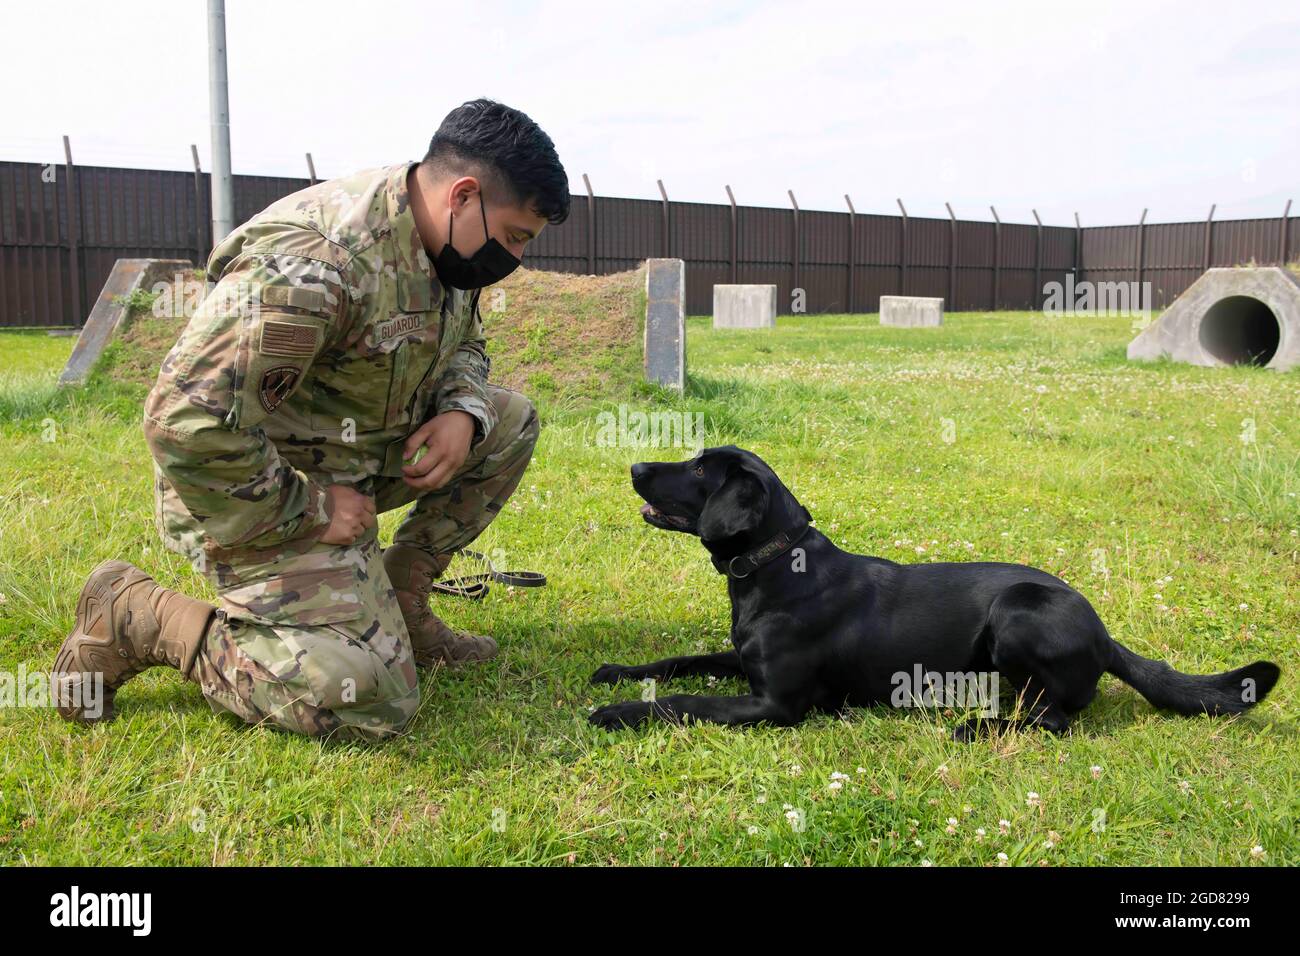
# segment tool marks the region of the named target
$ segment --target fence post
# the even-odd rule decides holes
[[[207,257],[203,241],[205,220],[210,225],[210,218],[205,216],[203,206],[203,195],[200,160],[196,144],[191,144],[191,148],[194,171],[195,194],[196,204],[194,230],[196,265],[206,269]]]
[[[1074,219],[1076,224],[1075,245],[1074,268],[1076,280],[1082,280],[1082,228],[1078,211],[1074,211]]]
[[[588,267],[590,276],[596,274],[595,262],[596,258],[596,228],[594,194],[587,174],[583,172],[583,180],[588,199],[587,209],[588,231]]]
[[[1288,249],[1288,222],[1292,201],[1288,199],[1279,224],[1279,246],[1280,250],[1279,265],[1285,267],[1287,263]]]
[[[738,280],[738,233],[737,206],[730,186],[726,184],[725,189],[729,198],[730,210],[731,241],[730,246],[731,255],[730,270],[730,282],[735,285]]]
[[[316,185],[318,181],[312,156],[310,152],[305,153],[309,176],[310,185]]]
[[[950,203],[944,202],[950,217],[949,278],[947,308],[956,312],[956,264],[957,242],[957,222]]]
[[[1212,204],[1206,221],[1205,232],[1203,261],[1204,259],[1203,271],[1210,269],[1212,245],[1213,217],[1217,204]]]
[[[895,198],[901,213],[900,278],[899,295],[907,295],[906,286],[908,260],[908,246],[907,242],[908,222],[908,214],[900,198]]]
[[[847,310],[850,314],[854,312],[855,286],[855,266],[856,262],[855,245],[855,209],[849,195],[845,194],[845,199],[849,209],[849,216],[848,220],[849,228],[847,289]]]
[[[994,206],[989,205],[995,222],[993,276],[993,311],[1000,311],[1000,219]]]
[[[800,256],[800,237],[799,208],[792,190],[787,189],[787,193],[792,204],[793,220],[792,275],[792,297],[794,294],[794,290],[799,288]]]
[[[1041,279],[1042,248],[1043,234],[1041,220],[1035,209],[1031,209],[1036,223],[1035,274],[1033,295],[1032,300],[1034,310],[1038,311],[1041,307],[1042,286]]]
[[[1139,220],[1136,238],[1135,263],[1135,269],[1136,281],[1140,290],[1144,268],[1145,234],[1145,221],[1148,211],[1145,207]]]
[[[671,258],[670,225],[670,210],[669,201],[662,180],[656,180],[663,202],[663,229],[662,258]]]
[[[82,282],[79,262],[80,220],[78,202],[78,191],[75,184],[75,169],[70,148],[69,136],[63,135],[63,142],[65,157],[65,193],[67,209],[68,237],[70,260],[70,275],[74,324],[78,328],[82,327],[85,317],[82,311]]]

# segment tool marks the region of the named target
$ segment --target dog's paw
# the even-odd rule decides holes
[[[979,735],[979,727],[970,722],[965,722],[955,726],[952,732],[952,740],[961,743],[972,743],[976,741]]]
[[[607,730],[615,730],[633,727],[645,719],[649,712],[648,705],[637,700],[606,705],[598,708],[590,714],[588,719],[591,724]]]
[[[624,679],[626,670],[625,666],[616,664],[604,663],[591,675],[590,684],[615,684]]]

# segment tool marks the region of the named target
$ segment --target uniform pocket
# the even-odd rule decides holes
[[[379,655],[368,644],[368,638],[375,629],[376,610],[364,599],[365,584],[360,571],[346,564],[329,567],[301,568],[218,591],[226,614],[232,620],[259,625],[271,631],[258,639],[279,642],[281,662],[270,670],[301,699],[316,708],[336,710],[375,702],[387,692],[383,665]]]
[[[219,594],[229,617],[272,626],[283,625],[306,627],[355,621],[366,613],[357,572],[349,567],[297,570],[222,590]]]

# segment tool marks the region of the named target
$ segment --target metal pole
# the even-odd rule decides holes
[[[211,178],[212,199],[213,243],[218,243],[235,228],[231,168],[225,17],[224,0],[208,0],[209,81],[212,173]]]
[[[316,172],[312,156],[309,151],[305,154],[309,175],[309,179],[310,185],[316,185],[318,181]]]
[[[1033,309],[1038,310],[1041,306],[1042,285],[1041,280],[1042,251],[1043,237],[1041,220],[1035,209],[1031,209],[1036,223],[1035,273],[1033,299],[1034,304]]]
[[[1204,264],[1203,271],[1208,271],[1211,265],[1213,222],[1213,217],[1217,204],[1212,204],[1206,222],[1204,240]]]
[[[995,222],[993,260],[993,311],[998,311],[1000,307],[1000,231],[1001,222],[994,206],[989,205]]]
[[[204,239],[211,226],[211,220],[204,216],[203,199],[202,174],[198,150],[196,144],[191,144],[191,149],[194,171],[195,210],[194,231],[196,265],[201,268],[206,268],[207,254],[208,248],[205,244]],[[208,229],[203,228],[206,222]]]
[[[82,282],[78,249],[80,234],[80,216],[73,160],[68,136],[64,135],[63,142],[65,157],[65,184],[68,226],[68,238],[70,258],[70,279],[72,298],[74,325],[79,328],[83,326],[85,317],[82,313]]]
[[[670,212],[669,199],[661,179],[656,180],[661,195],[663,206],[663,257],[668,259],[671,255],[670,250]]]
[[[1143,278],[1145,243],[1145,221],[1148,210],[1144,208],[1138,224],[1136,240],[1135,270],[1136,278],[1139,288]]]
[[[799,288],[800,250],[799,245],[800,236],[799,221],[799,206],[791,189],[786,190],[792,204],[793,218],[793,270],[792,291]]]
[[[587,206],[588,234],[588,261],[589,275],[596,275],[596,233],[595,198],[588,175],[583,172],[583,180],[588,200]]]
[[[899,295],[907,295],[908,245],[907,241],[908,225],[908,215],[901,198],[895,198],[901,213],[900,257]]]
[[[1292,204],[1292,200],[1288,199],[1280,221],[1280,229],[1279,240],[1280,250],[1279,265],[1285,267],[1287,263],[1288,247],[1288,235],[1289,215]]]
[[[730,207],[730,231],[731,235],[730,250],[731,254],[730,271],[730,283],[735,284],[738,280],[738,235],[737,206],[730,186],[726,184],[725,188],[728,196]]]
[[[849,195],[845,194],[845,199],[849,209],[849,215],[848,222],[849,226],[847,290],[846,289],[847,304],[846,311],[851,314],[854,310],[854,292],[855,250],[855,218],[856,212]]]
[[[957,244],[957,221],[950,203],[944,202],[950,217],[950,241],[948,299],[946,306],[949,310],[956,311],[956,266]]]
[[[1076,275],[1076,279],[1082,280],[1082,228],[1079,214],[1075,210],[1074,217],[1076,226],[1075,241],[1074,271]]]

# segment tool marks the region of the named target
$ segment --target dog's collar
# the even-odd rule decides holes
[[[735,579],[747,577],[761,566],[773,560],[790,549],[804,536],[811,526],[806,520],[798,527],[779,533],[760,546],[742,554],[728,559],[711,556],[711,560],[717,572]]]

